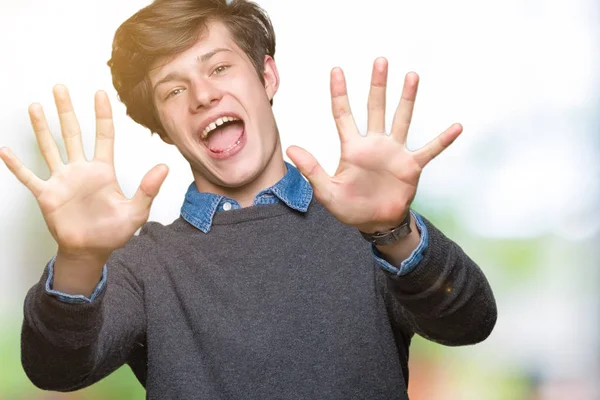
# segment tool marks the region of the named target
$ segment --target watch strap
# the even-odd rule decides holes
[[[411,220],[411,215],[410,210],[407,215],[399,226],[389,231],[383,232],[367,233],[360,231],[360,232],[364,239],[376,245],[383,246],[388,245],[410,234],[412,231],[410,224]]]

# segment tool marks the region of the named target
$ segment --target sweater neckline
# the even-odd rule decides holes
[[[228,225],[276,217],[287,214],[293,213],[302,214],[301,212],[290,208],[283,203],[279,202],[278,203],[262,205],[255,205],[239,209],[217,212],[213,217],[212,226],[224,225]]]

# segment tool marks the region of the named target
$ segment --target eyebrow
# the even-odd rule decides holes
[[[217,48],[196,58],[199,62],[204,63],[208,62],[213,56],[221,52],[231,52],[231,49],[221,48]],[[155,92],[157,87],[162,84],[170,81],[177,80],[183,80],[183,76],[176,72],[168,74],[163,78],[157,82],[153,87],[153,92]]]

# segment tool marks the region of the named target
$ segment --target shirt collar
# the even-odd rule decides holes
[[[274,195],[278,199],[292,209],[302,212],[306,212],[312,199],[313,190],[309,182],[306,181],[297,168],[286,162],[287,172],[281,180],[274,185],[260,192],[254,200],[254,206],[266,203],[263,201],[265,197]],[[181,216],[188,222],[197,228],[206,233],[210,231],[213,217],[219,208],[219,205],[225,201],[235,201],[224,196],[215,194],[198,191],[193,181],[188,188],[181,210]]]

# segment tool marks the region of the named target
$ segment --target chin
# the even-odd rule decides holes
[[[210,180],[218,186],[230,188],[241,188],[250,184],[262,175],[265,169],[265,165],[260,162],[260,158],[256,156],[251,157],[240,157],[235,160],[230,160],[226,165],[222,164],[218,166],[213,174],[211,174],[214,178]]]
[[[231,183],[233,187],[242,187],[250,184],[260,177],[264,171],[266,166],[261,163],[259,158],[255,158],[248,160],[240,160],[234,167],[231,172],[230,179],[228,179]]]

